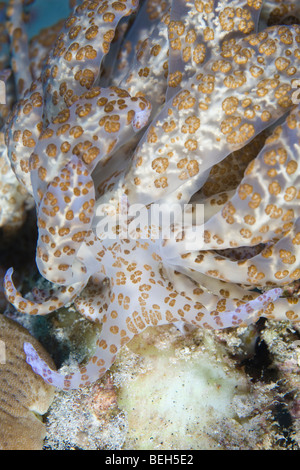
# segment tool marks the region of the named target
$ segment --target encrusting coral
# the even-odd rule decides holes
[[[46,430],[42,420],[37,417],[46,413],[54,397],[54,388],[43,381],[32,369],[27,363],[23,347],[24,342],[30,341],[49,365],[54,366],[52,359],[35,338],[30,335],[26,329],[1,314],[0,319],[0,342],[1,346],[0,377],[0,450],[42,450]]]
[[[49,368],[28,341],[24,346],[28,362],[48,383],[67,389],[87,385],[101,376],[114,361],[119,348],[148,326],[182,322],[202,327],[218,329],[251,323],[261,316],[299,321],[299,297],[293,294],[293,283],[300,278],[299,164],[300,108],[294,98],[300,75],[300,27],[295,23],[264,28],[260,19],[271,18],[274,3],[249,0],[221,1],[171,0],[158,9],[155,1],[147,0],[139,7],[137,0],[108,1],[86,0],[75,6],[49,51],[39,76],[32,81],[22,19],[22,1],[10,0],[9,15],[13,20],[8,30],[11,39],[16,87],[21,97],[6,122],[5,143],[12,170],[34,200],[37,214],[38,237],[36,262],[42,276],[53,284],[48,291],[36,289],[24,297],[15,287],[10,268],[5,277],[6,298],[20,311],[33,315],[43,315],[73,301],[80,314],[103,325],[94,354],[86,365],[66,376]],[[235,151],[235,164],[229,172],[228,180],[239,177],[237,186],[219,188],[217,192],[206,196],[203,186],[231,157]],[[261,148],[248,165],[238,157],[249,141]],[[163,222],[169,221],[167,237],[162,223],[152,215],[157,205]],[[113,41],[116,30],[121,52],[116,61]],[[135,11],[136,18],[126,36],[127,18]],[[290,16],[297,15],[296,2],[290,1],[288,11]],[[204,206],[204,221],[197,218],[197,206]],[[175,216],[176,209],[189,223],[182,225]],[[136,211],[142,211],[144,218],[135,221]],[[143,31],[148,37],[141,43]],[[262,139],[267,128],[267,140]],[[105,72],[108,63],[110,74]]]

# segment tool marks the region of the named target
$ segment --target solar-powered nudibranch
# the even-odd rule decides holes
[[[299,171],[300,107],[292,101],[296,81],[300,79],[300,27],[296,25],[277,25],[261,30],[259,21],[264,2],[257,0],[211,1],[147,0],[139,7],[137,0],[84,0],[75,6],[51,48],[45,52],[46,60],[39,74],[30,77],[30,60],[18,34],[11,31],[16,77],[26,85],[6,125],[5,143],[10,164],[18,180],[33,198],[36,208],[38,231],[36,262],[41,275],[53,284],[48,293],[35,290],[24,298],[14,287],[11,268],[5,276],[6,297],[19,311],[34,315],[44,315],[72,302],[82,315],[103,325],[96,348],[88,363],[67,376],[52,370],[40,359],[30,343],[24,344],[28,362],[48,382],[58,387],[68,389],[87,385],[101,377],[114,361],[120,348],[149,325],[183,322],[201,327],[219,329],[251,323],[261,317],[299,321],[299,298],[284,292],[300,278],[300,180]],[[185,204],[204,205],[203,239],[191,250],[186,229],[177,237],[152,236],[151,217],[139,236],[120,237],[119,215],[140,203],[150,215],[153,204],[164,205],[164,217],[168,218],[175,204],[184,211]],[[99,208],[112,223],[113,237],[106,236],[99,229]],[[22,32],[20,1],[11,0],[10,7]],[[271,6],[269,1],[263,13],[268,16]],[[127,20],[136,11],[133,23]]]

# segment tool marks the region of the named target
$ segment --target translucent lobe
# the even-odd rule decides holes
[[[261,18],[268,26],[276,24],[288,24],[297,23],[297,18],[299,18],[300,12],[300,8],[298,0],[276,0],[275,4],[273,0],[264,0],[262,9]]]
[[[5,82],[5,78],[3,72],[0,72],[0,105],[5,104],[6,102],[6,95]]]
[[[12,1],[7,5],[3,3],[0,7],[0,33],[1,37],[0,52],[0,66],[1,70],[0,75],[1,84],[0,93],[0,126],[2,129],[0,136],[0,225],[6,231],[13,231],[19,228],[25,220],[26,214],[26,209],[30,209],[34,205],[30,194],[30,188],[27,190],[23,184],[22,180],[16,177],[15,167],[19,166],[20,159],[26,165],[27,155],[24,159],[15,150],[13,153],[13,165],[10,157],[12,156],[11,148],[7,148],[5,134],[13,118],[15,126],[19,129],[19,125],[15,122],[20,118],[15,114],[11,115],[9,114],[17,98],[22,98],[24,92],[31,82],[31,76],[29,70],[29,63],[27,55],[27,40],[22,19],[22,6],[20,2]],[[25,150],[23,144],[13,142],[12,147],[20,147],[22,151]],[[22,136],[23,128],[18,136]],[[27,132],[25,132],[25,141],[27,136]]]
[[[120,83],[120,86],[126,88],[132,96],[144,96],[151,101],[152,108],[151,117],[153,118],[165,101],[165,95],[167,87],[169,46],[168,39],[168,31],[167,27],[169,20],[169,12],[167,11],[162,17],[153,30],[150,37],[144,40],[140,46],[132,63],[127,73]]]
[[[0,30],[1,36],[0,57],[0,70],[2,70],[8,67],[10,59],[9,54],[9,35],[7,30],[5,21],[6,17],[6,7],[7,7],[3,2],[0,6]]]
[[[69,285],[83,280],[89,276],[86,268],[82,262],[78,260],[77,254],[91,227],[95,201],[94,183],[86,167],[77,157],[73,156],[70,162],[65,166],[48,186],[38,209],[37,222],[39,232],[36,262],[40,272],[45,278],[56,284]]]
[[[299,199],[300,178],[299,174],[300,154],[299,146],[300,136],[300,109],[298,105],[289,115],[284,123],[276,127],[273,133],[267,138],[266,143],[258,155],[248,166],[244,176],[237,188],[234,196],[227,201],[218,213],[209,219],[204,225],[205,237],[204,249],[221,249],[255,245],[280,238],[285,234],[290,231],[295,220],[300,216]]]
[[[19,100],[9,117],[6,125],[5,142],[7,147],[7,151],[11,166],[16,176],[30,194],[33,193],[31,182],[29,163],[30,156],[37,144],[42,128],[43,99],[41,82],[37,80],[33,82],[21,100]]]
[[[300,127],[299,122],[299,105],[291,111],[284,123],[276,127],[274,131],[267,139],[265,145],[257,157],[249,165],[242,180],[233,197],[223,204],[222,208],[204,223],[204,239],[198,243],[202,250],[219,250],[217,251],[204,251],[196,253],[187,253],[185,240],[177,242],[177,254],[181,253],[183,265],[200,272],[227,282],[260,286],[289,284],[300,278],[299,264],[300,260],[299,241],[299,177],[298,168],[300,155],[299,150]],[[239,258],[239,247],[242,247],[243,258]]]
[[[139,130],[145,125],[149,117],[151,106],[145,98],[139,98],[131,97],[127,91],[116,87],[106,88],[95,87],[85,93],[69,108],[62,111],[52,118],[52,121],[40,136],[39,140],[31,155],[30,160],[31,179],[36,203],[40,201],[48,184],[54,179],[57,173],[74,155],[82,161],[90,173],[100,160],[107,160],[116,149],[127,141]]]
[[[229,2],[215,2],[211,0],[178,0],[172,4],[169,26],[170,57],[167,99],[169,99],[186,86],[188,81],[207,60],[220,53],[224,42],[228,37],[237,39],[254,32],[257,23],[262,1],[236,0]]]
[[[4,227],[4,230],[9,229],[15,230],[23,224],[25,217],[25,209],[29,209],[34,206],[34,202],[24,186],[17,180],[16,176],[11,167],[9,159],[7,155],[7,148],[4,142],[4,138],[3,133],[0,133],[0,176],[1,174],[0,183],[0,227]]]
[[[50,121],[51,116],[68,106],[80,95],[94,86],[100,70],[100,66],[103,58],[108,52],[118,23],[122,17],[130,15],[136,8],[138,4],[137,0],[116,1],[112,0],[88,0],[75,7],[57,38],[56,42],[49,55],[42,78],[44,89],[44,94],[46,107],[45,112],[45,120]],[[56,79],[63,76],[63,80]]]
[[[221,54],[212,58],[189,82],[188,86],[171,99],[151,125],[135,151],[132,167],[126,176],[129,198],[133,201],[137,199],[141,202],[146,203],[165,197],[173,192],[175,197],[180,198],[180,193],[186,190],[185,198],[196,192],[207,179],[209,169],[231,152],[244,146],[260,132],[281,116],[291,105],[291,81],[299,75],[299,27],[278,26],[237,41],[233,39],[223,44]],[[291,66],[282,69],[274,59],[285,55],[290,57]]]
[[[5,294],[8,300],[18,311],[32,315],[41,315],[48,314],[53,311],[54,311],[70,302],[72,302],[85,286],[86,282],[80,282],[72,286],[55,286],[51,289],[50,294],[45,297],[43,292],[36,291],[36,296],[41,298],[41,300],[33,300],[23,297],[21,293],[16,288],[12,279],[13,270],[11,267],[6,273],[4,280],[4,286]]]
[[[199,201],[211,197],[213,202],[213,196],[222,193],[235,190],[239,184],[249,163],[258,155],[264,144],[266,139],[271,132],[268,128],[259,134],[250,142],[239,150],[233,152],[211,168],[207,179],[195,196],[199,198]],[[216,204],[220,204],[218,196],[214,199]]]
[[[139,59],[139,53],[140,49],[144,49],[144,43],[154,42],[153,46],[156,45],[156,41],[160,41],[161,34],[165,40],[159,44],[164,45],[168,48],[167,36],[162,33],[161,24],[170,7],[172,0],[166,0],[162,1],[156,0],[146,0],[140,7],[133,24],[127,32],[120,49],[115,63],[115,67],[110,77],[113,85],[120,86],[124,81],[125,77],[128,77],[135,82],[137,78],[134,71],[137,67],[136,63]]]
[[[226,256],[226,252],[218,251],[201,251],[197,253],[189,253],[183,256],[184,260],[182,265],[197,270],[209,276],[217,278],[227,282],[243,284],[247,286],[263,286],[284,285],[289,284],[300,278],[299,262],[300,258],[299,242],[300,232],[300,219],[297,218],[288,233],[277,241],[271,242],[261,247],[258,254],[253,253],[244,259],[236,259]]]
[[[74,303],[77,310],[79,312],[86,318],[91,321],[102,322],[104,316],[109,308],[110,302],[111,291],[110,286],[110,282],[108,278],[106,278],[104,274],[96,273],[95,275],[91,276],[87,285],[82,293],[76,298]]]
[[[33,80],[40,78],[43,71],[44,64],[47,59],[53,45],[64,24],[65,19],[62,19],[55,24],[49,27],[43,28],[37,35],[30,39],[29,44],[29,50],[30,68]]]
[[[29,65],[29,59],[28,40],[23,21],[23,2],[19,0],[10,0],[7,8],[8,24],[7,28],[9,33],[12,47],[12,66],[14,74],[17,94],[18,98],[21,98],[26,90],[30,87],[32,80]]]

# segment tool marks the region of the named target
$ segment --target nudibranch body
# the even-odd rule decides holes
[[[300,196],[299,175],[300,107],[293,99],[300,74],[300,27],[296,25],[279,25],[259,30],[262,1],[238,0],[227,2],[170,0],[162,3],[146,0],[140,8],[137,1],[84,0],[75,6],[52,47],[45,55],[46,61],[39,77],[34,76],[8,119],[5,137],[7,153],[13,172],[35,202],[38,231],[36,262],[42,276],[53,284],[48,293],[35,291],[24,298],[14,287],[11,268],[4,277],[7,299],[21,312],[42,316],[72,301],[85,318],[101,323],[102,328],[94,354],[86,365],[66,376],[49,368],[38,356],[31,344],[24,344],[28,362],[48,383],[67,389],[87,385],[101,377],[114,361],[119,348],[150,325],[183,322],[196,326],[216,329],[249,324],[261,317],[299,321],[299,297],[284,294],[300,277]],[[23,64],[27,49],[18,47],[19,35],[15,35],[13,45],[17,67]],[[11,0],[10,6],[21,28],[21,1]],[[189,224],[181,225],[175,215],[189,215]],[[204,207],[204,219],[199,222],[195,215],[199,206]],[[137,16],[126,33],[128,18],[135,10]],[[263,17],[270,15],[273,7],[266,2]],[[28,83],[24,70],[21,78],[16,72],[16,80]],[[153,219],[154,207],[159,207],[160,218]],[[170,229],[168,235],[161,229],[164,224]],[[191,244],[196,229],[199,238]],[[229,174],[225,181],[219,176]],[[138,211],[143,217],[133,217]]]

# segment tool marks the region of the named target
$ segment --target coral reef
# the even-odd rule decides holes
[[[31,368],[26,362],[26,357],[23,348],[24,341],[30,341],[38,349],[39,353],[50,366],[54,366],[52,359],[35,338],[19,325],[0,314],[0,342],[1,346],[0,377],[0,449],[5,450],[41,450],[46,432],[45,426],[38,415],[44,415],[48,409],[54,397],[54,387],[47,384],[37,375],[33,372]]]

